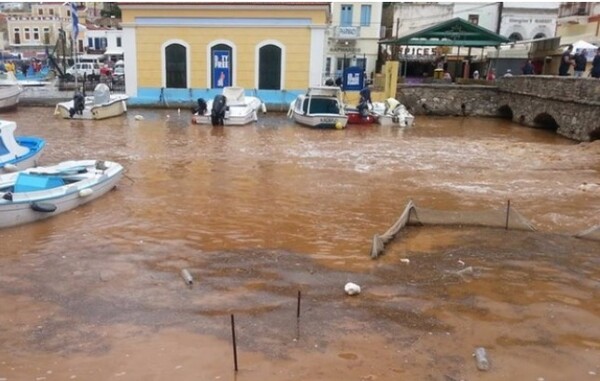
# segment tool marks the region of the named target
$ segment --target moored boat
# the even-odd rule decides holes
[[[370,112],[362,113],[356,108],[346,108],[346,114],[348,118],[348,124],[356,124],[360,125],[369,124],[373,124],[378,122],[378,116]]]
[[[45,140],[41,138],[30,136],[15,137],[14,132],[17,126],[14,121],[0,120],[0,174],[14,172],[28,168],[37,165],[38,160],[45,146]]]
[[[224,87],[221,94],[216,96],[213,100],[206,101],[202,98],[198,99],[198,107],[194,110],[194,114],[192,118],[193,123],[200,124],[216,125],[235,126],[242,126],[257,121],[259,108],[264,114],[266,111],[266,107],[262,101],[257,97],[245,95],[245,90],[240,87]]]
[[[75,119],[98,120],[118,116],[124,114],[127,110],[127,103],[128,96],[124,94],[111,94],[109,87],[102,83],[97,85],[94,91],[94,95],[86,97],[79,93],[75,94],[72,100],[58,103],[55,109],[55,115],[59,115],[63,118],[70,119]]]
[[[103,195],[115,187],[122,175],[123,168],[120,164],[108,161],[88,160],[62,162],[53,166],[38,167],[8,174],[0,175],[0,228],[19,225],[51,217],[67,211],[89,202]]]
[[[14,109],[18,106],[20,94],[22,93],[23,89],[19,84],[14,74],[10,72],[0,72],[0,111],[4,111]]]
[[[393,98],[389,98],[384,102],[374,102],[371,112],[376,115],[380,124],[384,125],[406,127],[411,127],[415,118],[400,102]]]
[[[344,106],[341,96],[341,88],[334,86],[310,87],[305,94],[300,94],[290,105],[288,116],[298,123],[309,127],[318,128],[332,128],[341,129],[345,128],[348,122],[348,116],[346,115]]]

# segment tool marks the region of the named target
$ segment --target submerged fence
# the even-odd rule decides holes
[[[396,222],[384,233],[380,235],[375,234],[372,241],[371,254],[371,258],[375,259],[384,252],[385,245],[395,237],[405,226],[414,225],[442,225],[475,226],[501,228],[512,230],[535,231],[534,226],[513,207],[510,206],[510,201],[508,201],[506,208],[500,208],[491,210],[475,211],[443,211],[418,207],[410,200],[407,204],[403,212]],[[600,241],[600,224],[575,235],[575,237],[580,238]]]

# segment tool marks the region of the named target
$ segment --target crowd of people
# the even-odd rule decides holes
[[[570,76],[570,70],[573,69],[573,77],[580,78],[586,77],[586,72],[588,63],[586,50],[584,49],[572,55],[573,46],[569,45],[561,57],[558,74],[560,76]],[[598,49],[594,58],[591,63],[591,67],[587,76],[594,78],[600,78],[600,49]],[[532,75],[536,74],[536,69],[531,59],[528,59],[525,64],[521,67],[521,73],[524,75]],[[486,73],[485,78],[487,80],[496,80],[496,75],[493,68]],[[511,77],[513,74],[511,69],[507,69],[502,76],[505,77]],[[475,70],[472,75],[472,79],[480,79],[480,75],[479,71]]]
[[[579,78],[584,77],[587,65],[587,52],[584,48],[579,52],[572,54],[573,50],[573,45],[569,45],[562,55],[559,67],[559,76],[569,76],[571,67],[573,68],[574,76]],[[600,78],[600,49],[598,49],[592,63],[589,76],[593,78]]]
[[[44,64],[41,60],[35,59],[30,60],[32,61],[24,61],[26,60],[20,62],[12,60],[4,61],[0,61],[0,72],[11,72],[16,75],[19,72],[26,76],[31,73],[35,75],[37,73],[43,70]]]

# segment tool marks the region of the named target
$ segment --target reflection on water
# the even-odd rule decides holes
[[[24,326],[0,330],[0,338],[16,344],[16,349],[1,349],[0,379],[12,366],[28,377],[39,375],[20,358],[25,354],[46,365],[56,361],[53,352],[64,350],[65,364],[58,366],[68,379],[68,368],[85,356],[99,356],[91,366],[77,368],[81,375],[118,358],[140,345],[168,347],[187,332],[223,338],[197,338],[216,348],[227,347],[226,326],[214,317],[234,312],[262,318],[253,327],[260,335],[245,332],[247,354],[283,372],[276,375],[262,369],[249,379],[337,379],[354,366],[362,376],[393,380],[392,373],[420,379],[457,379],[474,377],[469,357],[474,346],[486,345],[497,370],[488,379],[552,379],[546,369],[555,367],[561,379],[580,379],[600,370],[596,360],[600,344],[598,300],[598,243],[567,237],[600,222],[600,143],[575,143],[545,131],[529,129],[496,119],[419,117],[412,129],[371,126],[351,126],[345,130],[313,130],[297,126],[280,114],[261,115],[258,124],[244,127],[213,127],[192,125],[189,113],[175,110],[131,109],[126,117],[97,122],[54,119],[50,108],[24,108],[2,116],[18,122],[17,135],[38,135],[48,140],[43,165],[71,159],[106,159],[122,163],[127,171],[117,190],[83,207],[45,221],[0,231],[0,301],[17,309]],[[540,233],[528,234],[485,229],[411,228],[390,245],[385,255],[375,262],[369,259],[371,237],[388,229],[411,199],[419,206],[447,210],[480,210],[504,206],[507,200],[536,226]],[[273,350],[273,337],[279,337],[287,324],[283,312],[299,286],[306,289],[312,322],[304,321],[306,342]],[[183,266],[192,269],[203,291],[184,299],[178,272]],[[364,286],[363,296],[347,300],[338,292],[348,280],[359,280]],[[133,379],[144,379],[138,363],[120,360]],[[0,308],[0,324],[5,327],[13,325],[13,308]],[[175,327],[183,332],[145,332],[146,327]],[[307,367],[298,367],[284,358],[302,358]],[[376,344],[391,346],[385,355],[372,346]],[[52,332],[36,333],[37,325],[52,327]],[[182,375],[195,375],[193,362]],[[330,371],[319,371],[327,361],[333,364]],[[322,357],[313,356],[315,340]],[[105,379],[113,375],[106,373],[89,379]],[[219,361],[205,375],[224,364]],[[165,369],[177,366],[166,360]]]

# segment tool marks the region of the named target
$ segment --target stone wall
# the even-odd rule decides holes
[[[493,86],[450,84],[398,84],[397,98],[415,115],[439,115],[507,117],[522,125],[553,130],[559,134],[574,140],[585,141],[600,139],[600,81],[596,79],[549,76],[516,76],[497,79]]]
[[[600,80],[592,78],[583,78],[548,76],[512,76],[514,77],[502,78],[496,81],[499,92],[517,94],[528,95],[543,99],[550,99],[560,101],[567,101],[600,106]]]
[[[468,85],[444,84],[422,84],[416,85],[402,84],[398,86],[397,96],[398,100],[402,103],[413,113],[417,115],[435,115],[490,116],[499,116],[498,109],[498,88],[494,86]]]

